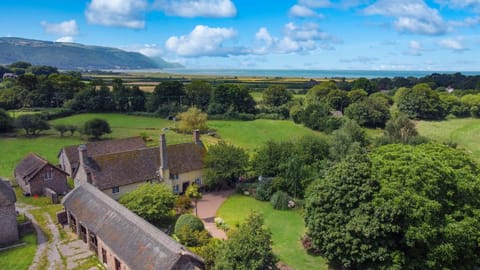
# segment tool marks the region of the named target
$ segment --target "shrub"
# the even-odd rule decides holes
[[[192,207],[192,203],[190,199],[188,197],[184,196],[178,196],[176,199],[175,203],[175,207],[178,213],[183,214],[189,212],[189,211]]]
[[[286,193],[282,191],[276,191],[272,196],[270,200],[270,202],[272,205],[274,209],[281,210],[285,210],[289,209],[288,207],[288,203],[290,199],[290,198],[287,193]]]
[[[260,181],[258,185],[256,190],[255,197],[257,200],[264,201],[269,201],[273,193],[272,182],[272,180],[270,179],[265,179],[261,181]]]
[[[193,247],[202,246],[208,244],[209,241],[211,237],[209,233],[205,230],[198,231],[194,230],[193,230],[187,226],[185,226],[180,229],[176,235],[181,244],[185,245],[189,247]]]
[[[218,228],[226,232],[229,229],[227,223],[223,220],[224,219],[220,217],[216,217],[214,220],[215,223],[217,228]]]
[[[190,229],[194,231],[200,231],[204,230],[204,226],[201,220],[197,217],[191,214],[182,214],[178,219],[175,225],[175,234],[179,235],[180,230],[184,227],[188,227]]]

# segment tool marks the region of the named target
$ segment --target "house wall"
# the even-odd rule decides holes
[[[30,189],[30,185],[20,177],[16,177],[17,184],[21,187],[23,191],[27,193],[32,194]]]
[[[59,157],[59,163],[64,171],[68,173],[71,177],[73,174],[73,170],[69,160],[64,150],[62,148],[62,150]]]
[[[147,181],[141,181],[143,182],[139,182],[127,185],[119,186],[119,191],[118,193],[114,193],[112,192],[112,188],[102,190],[105,194],[114,199],[117,200],[124,194],[131,191],[136,189],[137,188],[141,185],[147,183]]]
[[[66,179],[66,175],[57,169],[50,166],[45,166],[42,170],[38,172],[34,178],[30,180],[30,190],[32,195],[42,195],[44,192],[44,188],[48,187],[55,191],[58,194],[63,194],[68,192],[68,188]],[[52,168],[52,180],[45,180],[45,174]]]
[[[98,237],[97,236],[98,248],[98,253],[97,251],[99,261],[103,263],[109,270],[115,270],[115,257],[121,264],[121,269],[124,270],[131,270],[113,251]],[[106,265],[103,261],[102,252],[102,248],[106,251],[107,262]]]
[[[179,173],[178,179],[169,179],[165,181],[165,182],[171,186],[173,191],[174,186],[177,185],[179,186],[178,192],[181,193],[185,192],[185,190],[183,190],[183,184],[187,182],[191,183],[190,184],[194,183],[197,178],[199,178],[202,180],[202,184],[203,184],[204,178],[203,169],[199,169],[199,170],[192,171],[180,174]]]
[[[10,204],[12,205],[0,206],[0,246],[5,246],[9,244],[13,243],[19,240],[19,236],[16,218],[16,213],[14,204]]]

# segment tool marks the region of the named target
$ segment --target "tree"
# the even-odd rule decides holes
[[[214,269],[219,270],[253,270],[276,269],[276,265],[277,260],[273,253],[271,246],[272,242],[270,232],[263,227],[263,217],[256,213],[251,213],[245,222],[239,226],[238,230],[230,234],[228,240],[224,242],[224,243],[219,250],[215,260],[215,265]]]
[[[322,102],[312,102],[305,107],[302,113],[302,121],[305,126],[315,130],[322,131],[329,133],[336,129],[338,129],[341,125],[341,118],[334,117],[331,113],[331,108],[326,104]]]
[[[437,92],[433,91],[428,84],[423,83],[415,85],[412,89],[404,89],[397,91],[396,96],[398,109],[412,118],[425,119],[441,119],[445,117],[446,113],[442,106],[441,101]]]
[[[97,118],[94,118],[84,123],[84,127],[83,130],[84,134],[88,135],[94,138],[95,139],[99,139],[102,135],[111,133],[111,130],[109,124],[106,120]]]
[[[195,205],[195,215],[198,216],[198,207],[197,209],[198,202],[201,198],[202,200],[202,194],[203,193],[199,192],[199,188],[197,184],[192,184],[188,186],[186,191],[185,194],[186,197],[194,201]]]
[[[58,131],[60,133],[61,137],[63,137],[65,132],[69,131],[68,130],[68,129],[67,125],[61,124],[56,124],[54,127],[54,129]]]
[[[351,119],[356,121],[360,125],[366,127],[371,127],[375,128],[384,126],[386,122],[390,117],[389,107],[386,103],[384,99],[380,97],[370,96],[359,102],[354,103],[347,107],[345,111],[345,116]]]
[[[399,143],[406,144],[414,137],[418,135],[414,122],[409,119],[407,115],[403,114],[399,114],[394,118],[389,120],[386,125],[385,130],[385,135],[388,139],[390,143]]]
[[[43,120],[39,115],[35,114],[29,114],[25,115],[21,115],[16,118],[14,122],[15,127],[17,128],[24,129],[27,136],[28,135],[35,135],[39,133],[41,131],[50,129],[50,127],[47,121]]]
[[[14,127],[13,122],[14,122],[12,118],[8,113],[8,112],[1,108],[0,109],[0,133],[9,131]]]
[[[211,96],[212,92],[212,88],[211,84],[205,81],[201,80],[194,80],[190,83],[185,86],[186,101],[188,105],[193,106],[199,108],[204,111],[208,110],[208,106]]]
[[[208,129],[207,122],[207,114],[202,112],[202,111],[194,107],[191,107],[185,112],[179,114],[177,118],[180,120],[178,126],[178,130],[181,132],[185,132],[189,133],[193,131],[194,130],[205,131]]]
[[[344,110],[350,103],[351,102],[347,91],[341,90],[336,89],[329,92],[326,98],[328,105],[332,108],[336,110],[341,111],[343,112]]]
[[[248,155],[243,149],[227,143],[221,140],[219,143],[210,147],[206,155],[205,160],[206,169],[205,172],[206,183],[209,187],[213,188],[232,187],[238,179],[245,171],[248,164]]]
[[[182,97],[186,96],[185,95],[183,82],[178,81],[166,81],[162,82],[155,87],[154,91],[148,100],[146,106],[148,111],[153,112],[157,110],[161,105],[172,105],[178,108],[181,103]]]
[[[277,107],[286,104],[292,100],[292,93],[287,90],[285,86],[281,85],[272,85],[267,88],[267,89],[263,91],[263,101],[266,106],[275,107]]]
[[[119,202],[132,211],[146,220],[152,223],[158,223],[166,219],[170,218],[175,201],[175,195],[172,193],[171,188],[164,184],[148,184],[148,183],[140,186],[134,190],[124,194],[120,197]]]
[[[365,131],[353,120],[347,120],[340,129],[337,130],[332,133],[332,137],[330,151],[330,156],[338,161],[349,155],[360,152],[362,148],[368,145],[368,140]]]
[[[255,113],[255,106],[256,104],[253,98],[250,94],[247,88],[236,85],[230,84],[223,84],[218,86],[213,90],[212,95],[208,109],[208,114],[224,114],[228,112],[241,113]]]
[[[305,222],[314,246],[333,263],[348,269],[473,269],[480,264],[480,249],[478,225],[480,221],[480,199],[477,194],[480,190],[479,170],[476,163],[462,151],[439,144],[423,144],[418,146],[402,145],[389,145],[378,148],[367,156],[359,155],[351,156],[332,167],[325,178],[315,182],[309,190],[305,205]]]

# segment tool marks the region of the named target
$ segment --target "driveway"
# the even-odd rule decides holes
[[[204,222],[205,228],[213,237],[221,239],[226,239],[227,237],[224,231],[217,228],[214,221],[215,216],[218,209],[229,196],[234,193],[234,190],[227,190],[223,191],[204,193],[201,200],[199,201],[197,206],[198,210],[198,217]]]

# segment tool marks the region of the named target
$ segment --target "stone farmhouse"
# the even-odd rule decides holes
[[[17,225],[15,205],[16,199],[15,193],[9,183],[4,181],[0,178],[0,247],[6,246],[16,242],[19,240],[19,234]]]
[[[60,168],[56,166],[34,153],[30,153],[17,165],[14,171],[14,176],[19,186],[23,189],[26,194],[35,195],[43,195],[52,191],[57,194],[65,194],[68,192],[67,179],[68,174]]]
[[[180,270],[189,270],[204,269],[204,263],[202,259],[189,251],[170,237],[123,206],[89,183],[85,183],[77,187],[64,197],[62,203],[65,208],[69,227],[80,237],[99,258],[108,269],[119,270],[141,270],[145,269],[152,270],[167,270],[171,269]]]
[[[100,155],[91,156],[89,145],[80,145],[78,148],[79,164],[73,176],[76,186],[86,183],[90,183],[111,197],[117,199],[123,194],[132,190],[145,183],[161,182],[170,185],[174,193],[183,193],[190,184],[195,183],[202,186],[204,164],[203,160],[206,150],[200,139],[199,131],[193,132],[193,141],[189,143],[176,144],[167,146],[166,139],[164,134],[160,134],[160,147],[144,148],[127,151],[107,153]]]
[[[100,155],[108,154],[116,152],[122,152],[145,148],[146,148],[145,143],[141,137],[131,137],[129,138],[100,141],[87,143],[86,146],[89,150],[88,154],[92,157]],[[68,146],[61,149],[57,156],[59,160],[60,167],[71,176],[74,175],[79,165],[79,156],[78,145],[74,145],[72,146]]]

